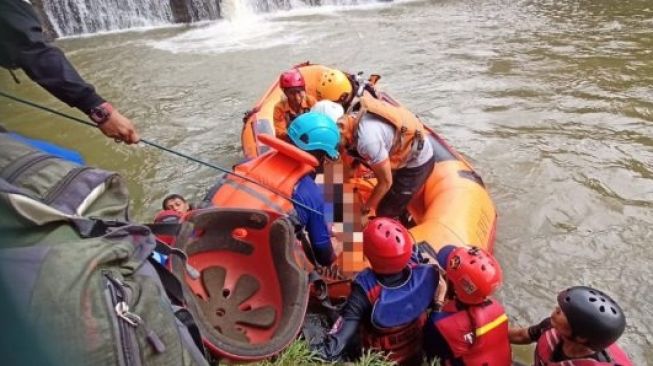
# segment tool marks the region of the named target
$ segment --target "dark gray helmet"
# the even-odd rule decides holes
[[[562,311],[565,315],[572,330],[574,337],[581,337],[587,339],[585,345],[595,350],[601,350],[613,343],[622,335],[626,325],[625,315],[617,303],[609,296],[601,291],[585,286],[575,286],[562,291],[558,294],[557,299],[559,305]]]

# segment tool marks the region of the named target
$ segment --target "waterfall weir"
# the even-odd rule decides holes
[[[43,0],[32,2],[46,18],[45,22],[49,31],[56,37],[111,31],[133,28],[157,26],[176,23],[185,23],[203,20],[211,20],[220,18],[220,0]]]
[[[352,5],[373,1],[371,0],[32,0],[33,5],[44,18],[44,27],[47,33],[53,37],[69,36],[134,28],[158,26],[176,23],[188,23],[206,20],[213,20],[224,17],[228,18],[237,17],[241,14],[245,13],[249,15],[257,13],[273,12],[279,10],[286,10],[300,6],[341,5]]]

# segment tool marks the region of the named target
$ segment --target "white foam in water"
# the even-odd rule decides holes
[[[274,10],[269,13],[258,13],[251,1],[243,0],[223,0],[222,5],[222,20],[195,28],[166,40],[151,42],[149,46],[175,53],[195,53],[212,54],[246,50],[263,49],[286,45],[295,44],[315,39],[316,35],[311,29],[311,24],[315,19],[302,19],[298,18],[312,15],[325,16],[335,16],[342,12],[357,10],[380,8],[391,6],[393,2],[380,2],[373,0],[357,1],[357,5],[351,5],[353,1],[322,0],[322,6],[310,6],[299,0],[291,0],[291,8],[287,10]]]
[[[245,21],[241,19],[237,21],[219,21],[208,26],[194,29],[164,41],[152,42],[150,45],[156,48],[176,53],[220,53],[253,49],[260,49],[295,43],[299,41],[299,35],[284,33],[285,28],[292,27],[291,22],[267,22],[255,17]]]
[[[221,11],[222,15],[226,20],[235,21],[240,19],[244,20],[249,19],[255,17],[255,10],[252,5],[249,1],[237,0],[223,0],[221,3]]]

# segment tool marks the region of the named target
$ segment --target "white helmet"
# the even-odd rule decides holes
[[[311,109],[311,111],[323,114],[331,118],[335,122],[337,122],[339,118],[344,115],[344,111],[343,107],[339,104],[328,100],[321,100],[316,103]]]

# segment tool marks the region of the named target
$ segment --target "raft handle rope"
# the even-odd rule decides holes
[[[252,179],[219,166],[196,158],[191,156],[166,147],[154,142],[145,139],[141,139],[138,141],[164,151],[178,156],[199,164],[239,178],[259,186],[273,193],[278,196],[291,202],[296,205],[322,216],[322,213],[280,192],[264,185]],[[72,116],[38,104],[0,91],[0,95],[7,98],[56,115],[66,118],[70,120],[96,128],[97,128],[97,125],[79,118]]]

